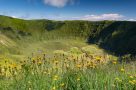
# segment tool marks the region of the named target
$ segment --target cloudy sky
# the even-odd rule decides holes
[[[92,21],[105,20],[128,20],[132,21],[136,20],[136,0],[0,0],[0,15],[2,15],[11,16],[16,18],[31,19],[44,19],[61,20],[88,20]]]

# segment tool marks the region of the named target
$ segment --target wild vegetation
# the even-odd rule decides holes
[[[90,48],[93,49],[89,46],[80,49],[76,47],[71,48],[69,51],[57,50],[53,52],[53,56],[43,53],[32,54],[32,56],[25,60],[18,62],[14,63],[5,58],[2,65],[1,66],[1,73],[0,75],[2,80],[1,81],[1,89],[4,90],[19,90],[70,90],[93,90],[91,89],[98,90],[135,90],[136,86],[136,77],[135,68],[136,68],[135,64],[128,64],[127,68],[125,63],[120,64],[117,60],[117,58],[106,54],[104,55],[100,54],[97,52],[93,52],[93,53],[89,51]]]
[[[136,31],[136,22],[120,21],[101,21],[97,22],[83,21],[62,21],[40,20],[25,20],[13,18],[5,16],[0,16],[0,90],[136,90],[136,66],[135,62],[136,46],[136,37],[135,39]]]
[[[31,39],[29,38],[40,40],[62,38],[80,38],[84,39],[89,43],[94,43],[99,45],[100,47],[113,53],[116,55],[121,56],[126,54],[130,54],[135,55],[136,53],[136,29],[136,22],[122,21],[101,21],[97,22],[83,21],[59,21],[41,20],[27,20],[17,19],[5,16],[0,16],[0,32],[9,37],[13,39],[17,39],[18,40],[23,38]]]

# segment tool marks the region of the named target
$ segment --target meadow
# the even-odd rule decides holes
[[[135,55],[136,38],[135,37],[135,22],[111,21],[90,22],[88,21],[64,21],[36,20],[26,20],[16,19],[9,17],[4,16],[0,16],[0,69],[0,90],[136,90],[136,64],[134,55]]]
[[[135,90],[136,88],[136,64],[133,62],[128,63],[124,62],[119,62],[119,58],[115,56],[111,55],[107,53],[96,45],[88,45],[84,42],[80,40],[67,40],[66,44],[64,42],[66,39],[62,40],[48,40],[40,42],[29,44],[31,46],[29,46],[25,48],[26,49],[22,48],[23,57],[22,55],[10,55],[12,56],[12,60],[11,61],[11,57],[4,57],[4,55],[0,57],[2,59],[3,59],[0,65],[0,89],[3,90]]]

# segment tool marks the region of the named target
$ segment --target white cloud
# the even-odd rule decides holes
[[[74,0],[44,0],[44,3],[55,7],[63,7],[69,3],[73,2],[71,3],[73,3]]]
[[[11,16],[11,17],[15,18],[19,18],[16,16]]]
[[[136,19],[130,19],[127,21],[136,21]]]
[[[86,15],[81,17],[77,17],[74,19],[83,20],[95,21],[108,20],[120,20],[125,16],[118,14],[103,14],[101,15]]]

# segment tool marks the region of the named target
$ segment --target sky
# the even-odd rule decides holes
[[[121,20],[136,21],[136,0],[0,0],[0,15],[4,15],[9,16],[16,18],[29,19],[42,19],[59,20],[87,20],[91,21],[110,20]]]

